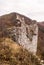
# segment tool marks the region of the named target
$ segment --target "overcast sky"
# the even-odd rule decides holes
[[[21,14],[25,15],[32,19],[34,19],[38,21],[44,21],[44,0],[0,0],[0,16],[6,14],[13,12],[17,12]]]

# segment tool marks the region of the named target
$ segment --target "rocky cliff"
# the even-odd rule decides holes
[[[8,14],[0,17],[0,37],[10,37],[11,39],[19,44],[29,51],[31,51],[31,53],[36,54],[37,50],[37,46],[38,36],[38,27],[37,22],[30,19],[24,16],[17,13],[10,13],[12,14]]]

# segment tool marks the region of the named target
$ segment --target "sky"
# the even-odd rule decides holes
[[[16,12],[24,15],[34,20],[37,20],[39,22],[44,21],[44,0],[0,0],[0,16],[4,15],[5,14],[11,13],[12,12]]]

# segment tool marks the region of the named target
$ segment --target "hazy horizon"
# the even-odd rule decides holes
[[[15,12],[22,14],[34,20],[37,20],[38,22],[41,21],[39,22],[44,21],[44,0],[0,0],[0,16],[10,13]]]

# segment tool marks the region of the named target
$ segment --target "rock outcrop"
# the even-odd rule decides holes
[[[30,19],[29,19],[26,17],[22,15],[15,13],[14,13],[0,17],[0,37],[9,37],[14,41],[21,45],[22,47],[23,45],[23,48],[27,49],[27,50],[32,52],[30,53],[36,54],[37,50],[37,46],[38,34],[38,26],[36,22]]]

